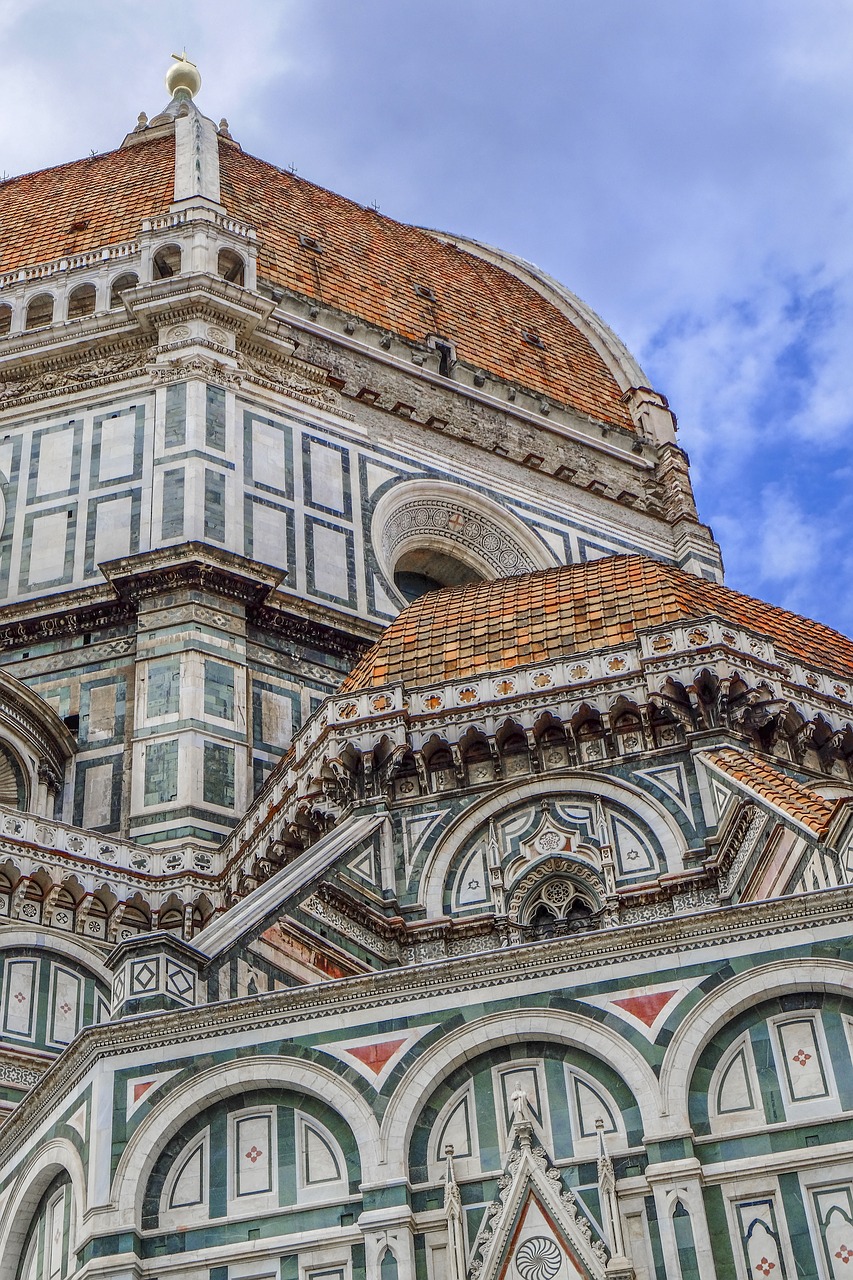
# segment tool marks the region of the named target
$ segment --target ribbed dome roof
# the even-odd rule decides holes
[[[436,333],[454,342],[459,359],[608,423],[634,429],[615,377],[585,336],[546,298],[510,272],[419,229],[395,221],[222,143],[220,153],[222,199],[228,211],[257,227],[260,242],[259,276],[415,342]],[[321,254],[300,244],[299,235],[315,237],[323,248]],[[524,339],[525,332],[541,339],[541,348]],[[431,291],[434,302],[416,289]]]
[[[849,679],[853,678],[853,642],[830,628],[660,562],[640,556],[614,556],[594,561],[428,593],[406,608],[355,667],[342,688],[349,693],[398,681],[412,687],[506,671],[515,667],[633,642],[638,632],[655,626],[716,616],[729,625],[760,633],[790,657]]]
[[[634,429],[618,379],[585,334],[542,293],[510,270],[424,231],[395,221],[249,155],[229,139],[220,138],[221,201],[230,215],[254,226],[258,236],[258,279],[416,343],[433,333],[453,341],[460,361],[609,424]],[[0,273],[135,239],[143,219],[167,212],[174,196],[174,134],[138,135],[131,146],[0,183]],[[316,239],[321,251],[306,245],[300,237]]]

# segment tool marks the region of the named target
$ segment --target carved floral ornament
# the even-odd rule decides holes
[[[160,384],[197,378],[230,388],[238,388],[247,380],[347,418],[354,416],[342,410],[338,393],[328,384],[325,371],[290,356],[276,358],[271,354],[254,351],[242,352],[237,357],[238,367],[197,354],[155,362],[157,349],[154,345],[106,347],[81,360],[77,354],[62,359],[0,370],[0,408],[147,375]],[[169,335],[173,342],[187,343],[191,338],[189,326],[179,325],[172,328]],[[223,330],[208,328],[208,336],[212,342],[222,343],[227,337]]]
[[[69,365],[31,366],[15,371],[6,368],[0,374],[0,409],[16,404],[45,398],[59,394],[67,394],[112,382],[143,375],[148,367],[152,352],[152,348],[137,349],[108,350]]]
[[[499,576],[508,576],[528,572],[538,568],[524,548],[494,521],[454,501],[423,498],[402,505],[389,519],[383,530],[382,548],[389,561],[393,561],[398,548],[408,542],[421,542],[424,538],[445,540],[464,550],[472,552]]]

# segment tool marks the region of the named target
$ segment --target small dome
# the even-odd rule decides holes
[[[849,680],[853,674],[853,642],[825,626],[658,561],[640,556],[618,556],[431,592],[408,606],[357,664],[341,688],[352,693],[400,680],[407,688],[507,671],[516,667],[635,642],[637,633],[651,627],[717,618],[732,627],[741,627],[768,637],[780,651],[801,662],[817,664]]]

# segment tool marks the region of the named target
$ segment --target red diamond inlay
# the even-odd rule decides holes
[[[245,1153],[245,1158],[249,1159],[254,1164],[264,1153],[254,1145]]]

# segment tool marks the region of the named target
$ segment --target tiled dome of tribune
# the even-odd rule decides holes
[[[640,556],[613,556],[582,564],[568,565],[523,575],[428,593],[405,609],[352,671],[343,688],[352,693],[399,681],[410,687],[504,672],[515,668],[636,642],[641,632],[662,626],[715,619],[732,628],[743,628],[770,641],[777,654],[824,669],[847,682],[853,679],[853,642],[828,627],[681,570],[672,565]]]

